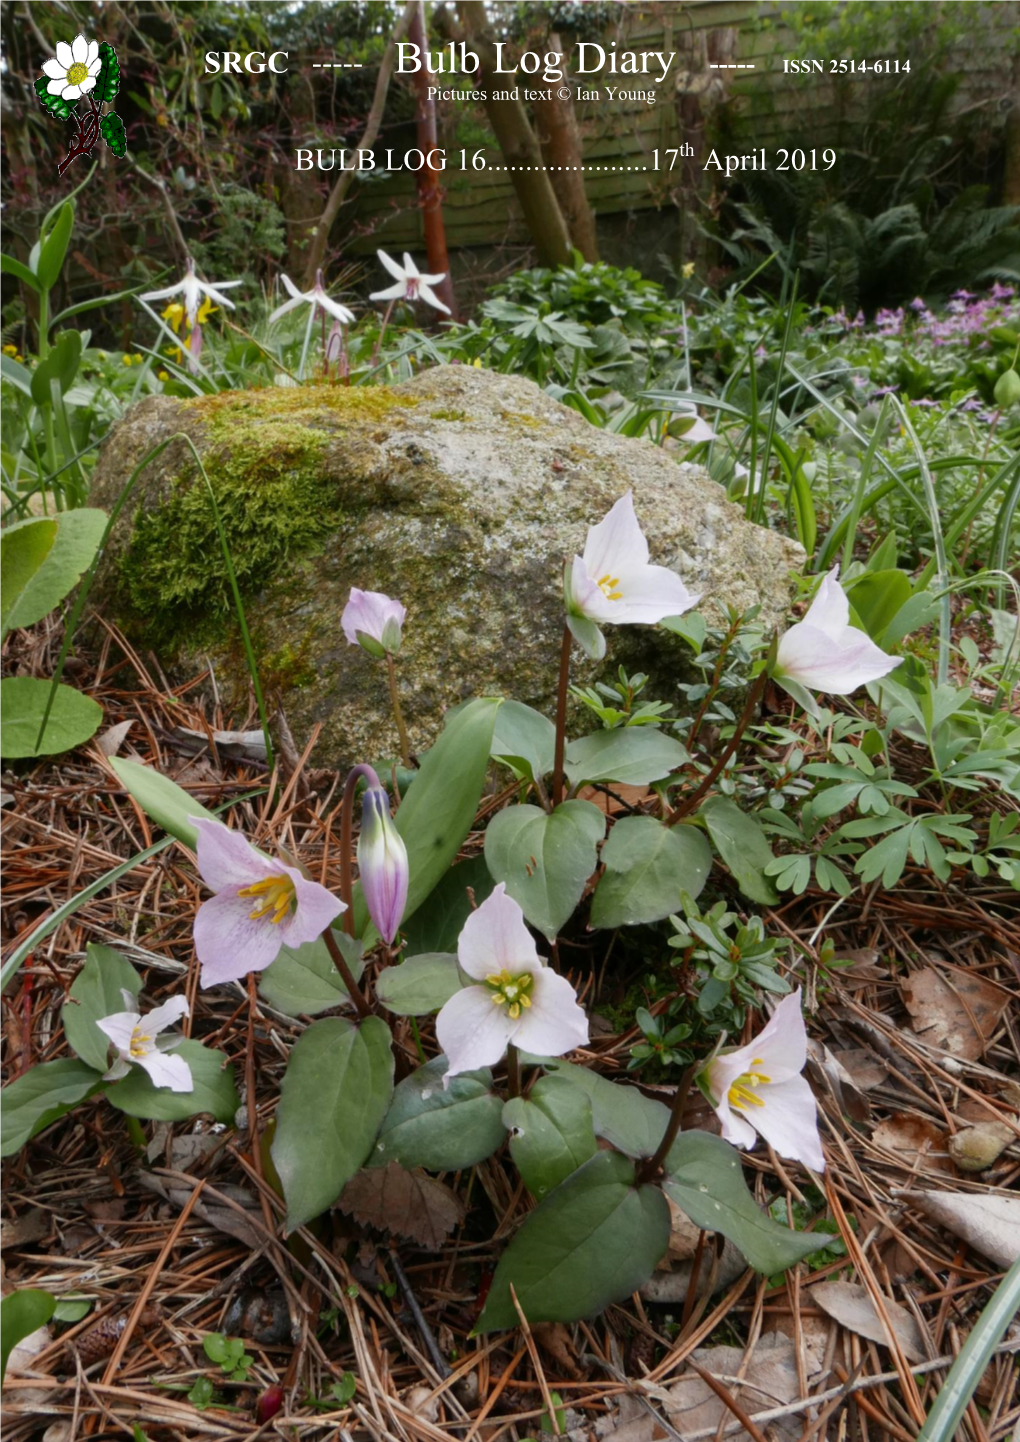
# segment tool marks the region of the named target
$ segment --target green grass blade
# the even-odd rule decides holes
[[[857,530],[861,518],[868,481],[878,449],[884,439],[888,422],[888,396],[883,399],[882,406],[862,463],[846,527],[842,558],[842,572],[845,576],[852,560]]]
[[[904,407],[895,396],[890,400],[899,415],[901,425],[917,456],[930,524],[932,528],[937,566],[935,577],[936,588],[940,593],[939,608],[939,644],[937,685],[947,684],[951,633],[951,616],[949,588],[950,581],[949,568],[937,497],[925,454]]]

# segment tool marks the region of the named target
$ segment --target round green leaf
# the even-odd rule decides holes
[[[645,785],[665,778],[691,758],[685,747],[658,728],[646,727],[626,727],[604,730],[571,742],[566,748],[565,771],[571,786],[576,787],[585,782],[616,782],[622,784]]]
[[[276,960],[258,976],[258,989],[269,1005],[288,1016],[315,1015],[338,1007],[349,1001],[347,991],[321,935],[313,941],[296,948],[282,947]],[[361,942],[334,927],[333,936],[357,982],[364,969]]]
[[[412,917],[402,923],[401,930],[406,942],[405,955],[410,956],[426,953],[455,952],[461,930],[472,909],[467,888],[471,888],[477,906],[490,894],[495,884],[482,855],[478,855],[451,867]]]
[[[714,796],[703,804],[699,814],[704,818],[712,841],[744,895],[761,904],[775,904],[780,893],[765,873],[765,867],[774,860],[774,856],[761,824],[732,801],[722,796]]]
[[[633,816],[616,820],[600,856],[606,868],[592,899],[591,927],[608,928],[654,922],[679,910],[683,890],[696,899],[705,885],[712,863],[711,849],[701,832],[686,824],[670,828],[651,817]]]
[[[56,539],[57,531],[57,519],[39,516],[15,523],[0,530],[0,629],[5,635],[18,602],[40,570]]]
[[[376,994],[383,1005],[394,1014],[402,1016],[422,1016],[438,1010],[466,983],[459,972],[456,955],[444,953],[426,953],[409,958],[400,965],[392,965],[379,972],[376,981]]]
[[[72,983],[62,1009],[61,1018],[67,1042],[82,1061],[102,1073],[108,1068],[109,1038],[96,1026],[96,1021],[125,1010],[122,989],[127,989],[136,999],[141,989],[141,980],[134,968],[121,954],[106,946],[90,943],[87,948],[85,965]]]
[[[51,682],[33,677],[9,677],[0,681],[0,708],[2,712],[2,729],[0,733],[0,755],[10,758],[22,758],[56,754],[70,750],[91,738],[102,723],[103,709],[96,701],[68,686],[58,685],[41,744],[36,746],[40,726],[51,688]]]
[[[57,1305],[57,1300],[52,1294],[40,1289],[23,1289],[9,1293],[0,1304],[0,1330],[2,1337],[0,1344],[0,1382],[4,1378],[9,1357],[14,1348],[22,1341],[49,1321]]]
[[[123,1080],[105,1084],[107,1098],[118,1109],[135,1118],[168,1122],[182,1121],[203,1113],[211,1114],[218,1122],[231,1123],[241,1102],[233,1080],[233,1069],[222,1052],[207,1048],[197,1041],[185,1040],[174,1050],[174,1054],[186,1061],[192,1073],[194,1088],[191,1092],[179,1093],[156,1087],[143,1068],[134,1065]]]
[[[476,1333],[516,1327],[520,1321],[509,1290],[512,1285],[524,1315],[533,1324],[544,1321],[572,1321],[592,1315],[611,1303],[628,1297],[644,1283],[667,1248],[670,1230],[669,1208],[660,1189],[651,1186],[635,1187],[633,1163],[615,1152],[599,1152],[548,1195],[526,1219],[499,1262]]]
[[[505,883],[508,894],[519,903],[527,919],[552,941],[573,913],[598,862],[597,845],[605,833],[606,816],[590,802],[574,800],[562,803],[551,815],[534,806],[510,806],[496,815],[487,828],[485,838],[485,860],[496,881]]]
[[[541,1062],[547,1072],[583,1090],[591,1102],[593,1124],[596,1135],[603,1138],[630,1157],[641,1158],[653,1155],[664,1134],[669,1118],[669,1109],[663,1104],[645,1096],[635,1087],[611,1081],[586,1068],[556,1059],[546,1059]]]
[[[435,1171],[455,1170],[471,1166],[491,1155],[502,1144],[505,1134],[501,1118],[503,1101],[491,1091],[492,1076],[487,1070],[457,1075],[444,1090],[443,1081],[448,1063],[441,1055],[398,1084],[368,1165],[376,1168],[394,1160],[409,1169],[420,1165]]]
[[[530,780],[540,779],[553,769],[555,746],[555,727],[547,717],[523,703],[509,700],[503,703],[497,715],[492,741],[491,754],[493,758],[503,762]]]
[[[531,1194],[540,1200],[588,1160],[597,1150],[590,1099],[582,1090],[555,1076],[544,1076],[536,1083],[527,1098],[513,1098],[505,1104],[502,1115],[503,1125],[511,1132],[509,1144],[512,1157]]]
[[[330,1018],[310,1024],[293,1048],[283,1081],[271,1156],[282,1184],[287,1205],[286,1229],[293,1230],[328,1209],[368,1156],[393,1094],[394,1060],[389,1029],[379,1018],[369,1017],[356,1027],[342,1018]]]
[[[28,1140],[102,1087],[101,1075],[79,1060],[67,1058],[37,1065],[0,1091],[0,1116],[2,1120],[2,1139],[0,1143],[0,1157],[18,1152]]]
[[[0,624],[4,633],[10,628],[31,626],[45,616],[68,594],[94,559],[107,525],[107,515],[99,509],[82,508],[60,513],[55,519],[41,518],[17,523],[0,531],[0,557],[2,561]]]

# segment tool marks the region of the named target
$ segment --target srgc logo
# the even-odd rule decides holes
[[[115,156],[122,157],[127,149],[124,123],[115,111],[103,112],[102,107],[115,101],[120,85],[120,68],[113,47],[78,34],[72,43],[57,42],[55,58],[44,61],[43,74],[34,84],[43,108],[66,123],[73,115],[77,129],[66,157],[57,167],[61,176],[73,160],[92,151],[101,136]],[[81,99],[87,101],[82,114],[75,109]]]

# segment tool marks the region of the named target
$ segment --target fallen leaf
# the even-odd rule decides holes
[[[1013,1128],[1000,1121],[984,1121],[960,1130],[950,1137],[947,1145],[949,1153],[959,1169],[965,1172],[980,1172],[993,1165],[1008,1146],[1017,1139]]]
[[[828,1315],[849,1331],[882,1345],[889,1346],[888,1334],[870,1293],[862,1284],[839,1281],[818,1283],[810,1288],[810,1297]],[[899,1346],[907,1360],[918,1363],[928,1359],[920,1329],[912,1314],[902,1305],[884,1297],[883,1304]]]
[[[902,983],[904,1002],[911,1017],[914,1031],[923,1042],[948,1052],[957,1060],[979,1060],[989,1044],[1010,1002],[1009,994],[1000,987],[973,973],[947,967],[945,975],[931,968],[911,973]]]
[[[868,1099],[856,1084],[851,1074],[828,1047],[813,1039],[808,1039],[808,1071],[813,1081],[830,1091],[841,1113],[858,1122],[866,1121],[870,1118],[871,1108]]]
[[[562,1322],[536,1323],[532,1328],[533,1335],[539,1344],[555,1363],[559,1372],[574,1380],[580,1380],[582,1375],[578,1369],[576,1357],[571,1341],[570,1331]]]
[[[452,1189],[418,1170],[410,1171],[391,1161],[385,1167],[361,1170],[345,1187],[337,1204],[360,1223],[398,1234],[415,1241],[428,1250],[440,1250],[446,1237],[465,1216],[465,1207]]]
[[[127,735],[134,723],[133,719],[129,719],[112,726],[96,738],[96,743],[103,756],[109,758],[117,755]]]
[[[629,814],[633,811],[640,811],[646,804],[657,800],[656,794],[647,787],[617,783],[606,783],[611,795],[605,790],[592,786],[586,786],[578,792],[578,799],[590,801],[607,815]]]
[[[884,1082],[888,1076],[888,1068],[871,1050],[862,1047],[833,1050],[833,1055],[840,1064],[850,1075],[856,1087],[863,1091],[868,1091]]]
[[[32,1208],[13,1218],[4,1218],[0,1224],[0,1246],[5,1252],[10,1249],[15,1249],[40,1240],[51,1231],[53,1225],[51,1215],[42,1208]]]
[[[777,1333],[768,1333],[760,1337],[745,1365],[745,1348],[724,1345],[694,1350],[692,1360],[723,1383],[751,1416],[760,1411],[792,1402],[799,1397],[799,1382],[794,1345],[790,1339]],[[733,1415],[723,1402],[696,1373],[682,1376],[665,1394],[664,1403],[670,1423],[683,1436],[733,1422]],[[770,1423],[770,1436],[783,1442],[797,1442],[803,1431],[803,1418],[793,1415]],[[726,1442],[749,1442],[749,1435],[743,1428],[726,1433]],[[733,1380],[740,1373],[741,1382]]]
[[[909,1113],[896,1113],[873,1129],[872,1140],[875,1145],[893,1154],[898,1162],[907,1169],[945,1172],[951,1170],[951,1163],[946,1152],[944,1133],[928,1119]]]
[[[246,1188],[225,1184],[217,1188],[225,1197],[238,1204],[238,1210],[215,1202],[199,1200],[192,1208],[192,1213],[225,1234],[233,1237],[255,1251],[264,1245],[264,1236],[256,1227],[262,1220],[258,1204],[253,1194]],[[183,1209],[192,1195],[193,1188],[166,1183],[152,1174],[140,1171],[137,1176],[143,1186],[154,1192],[179,1210]]]
[[[942,1226],[986,1257],[1007,1269],[1020,1257],[1020,1198],[999,1193],[971,1194],[894,1189],[892,1194]]]

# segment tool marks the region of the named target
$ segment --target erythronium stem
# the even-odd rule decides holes
[[[701,1063],[690,1065],[683,1075],[675,1093],[666,1130],[653,1156],[645,1160],[638,1165],[635,1176],[636,1183],[640,1185],[658,1179],[664,1170],[664,1162],[681,1129],[682,1119],[690,1089]]]
[[[569,676],[569,668],[572,637],[569,627],[565,624],[561,646],[555,729],[555,744],[552,786],[552,805],[553,809],[559,806],[563,798],[565,735],[567,700]]]
[[[520,1096],[520,1062],[517,1048],[511,1041],[507,1048],[507,1089],[509,1097],[514,1098]]]
[[[380,783],[377,774],[371,766],[360,764],[352,768],[346,779],[341,808],[341,899],[344,903],[343,926],[348,935],[354,937],[353,892],[353,880],[351,863],[353,846],[353,822],[354,800],[358,781],[364,779],[367,785],[379,787]],[[337,959],[337,953],[331,948],[331,954],[339,969],[341,964]]]
[[[411,763],[408,738],[398,692],[395,663],[392,654],[387,651],[386,656],[387,670],[390,694],[394,717],[398,732],[401,756],[405,768],[410,769]]]
[[[360,1017],[364,1018],[371,1015],[371,1008],[356,982],[333,934],[331,928],[327,927],[322,935],[335,966]]]
[[[750,689],[745,706],[738,721],[733,735],[715,763],[694,792],[690,796],[683,798],[666,819],[664,824],[672,826],[685,816],[690,814],[711,788],[736,750],[751,720],[768,678],[768,671],[763,669]]]
[[[396,301],[396,297],[388,303],[385,311],[379,333],[373,350],[371,363],[373,367],[377,365],[388,323],[391,317]]]

